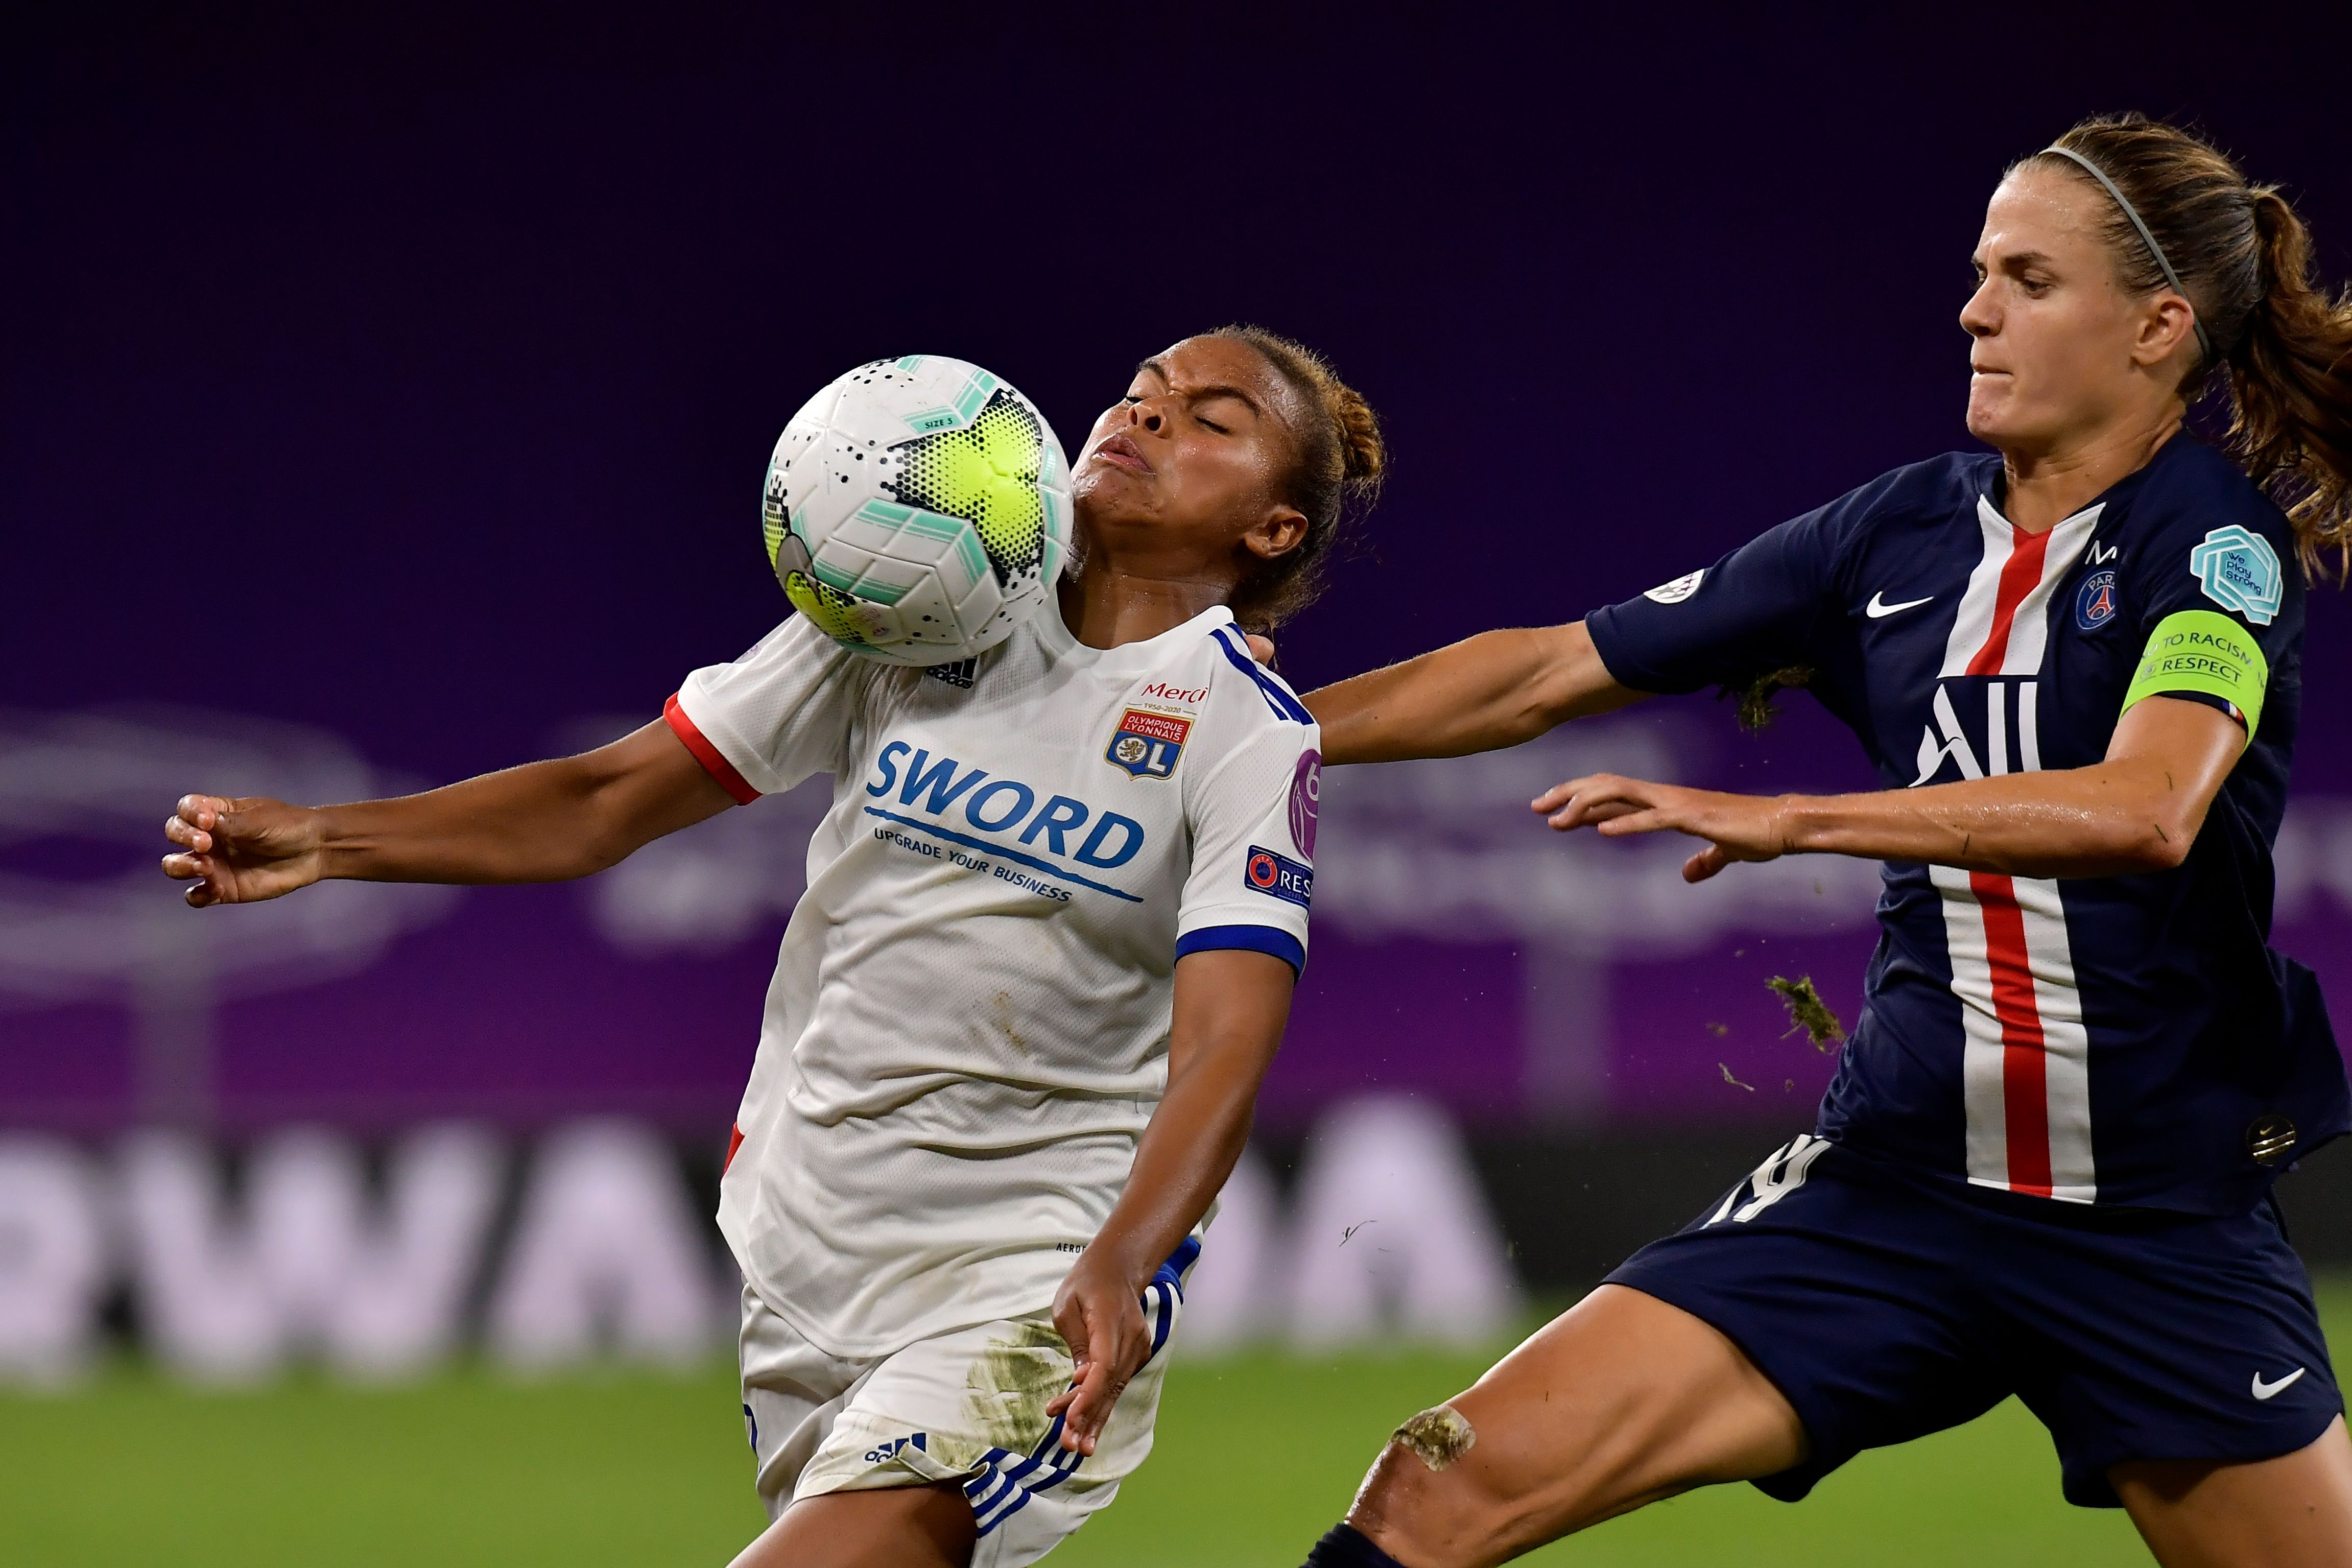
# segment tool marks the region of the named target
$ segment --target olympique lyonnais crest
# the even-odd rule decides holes
[[[1192,722],[1190,719],[1131,709],[1127,710],[1106,752],[1106,760],[1135,777],[1166,778],[1173,772]]]

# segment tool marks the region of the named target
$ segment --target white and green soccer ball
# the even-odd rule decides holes
[[[859,655],[894,663],[926,667],[967,658],[997,645],[1043,605],[1070,558],[1071,500],[1067,459],[1042,413],[1014,388],[977,365],[940,355],[872,362],[841,376],[808,401],[788,424],[771,458],[763,494],[764,538],[769,559],[790,601],[815,626]]]

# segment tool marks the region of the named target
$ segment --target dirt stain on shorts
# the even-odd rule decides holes
[[[1028,1454],[1043,1436],[1050,1423],[1045,1405],[1069,1387],[1075,1364],[1066,1343],[1048,1323],[1014,1322],[1011,1338],[992,1339],[972,1364],[967,1382],[967,1401],[975,1431],[990,1445],[1017,1454]]]
[[[1475,1434],[1470,1423],[1451,1406],[1443,1405],[1419,1413],[1394,1430],[1391,1439],[1409,1447],[1432,1473],[1444,1470],[1475,1447]]]

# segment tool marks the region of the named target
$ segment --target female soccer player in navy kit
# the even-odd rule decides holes
[[[1791,1500],[1855,1453],[1964,1422],[2015,1392],[2053,1431],[2071,1501],[2124,1508],[2165,1564],[2352,1565],[2352,1444],[2304,1271],[2283,1235],[2269,1187],[2279,1170],[2347,1129],[2347,1077],[2312,975],[2268,949],[2274,839],[2298,718],[2305,568],[2352,534],[2352,308],[2311,288],[2307,236],[2285,200],[2186,133],[2133,118],[2089,122],[2010,170],[1990,201],[1963,323],[1972,341],[1968,427],[1998,455],[1951,455],[1891,473],[1699,570],[1567,627],[1493,633],[1309,695],[1331,763],[1464,753],[1520,742],[1568,719],[1802,665],[1817,699],[1857,733],[1887,789],[1856,796],[1757,798],[1599,775],[1564,783],[1533,803],[1559,828],[1696,837],[1688,880],[1788,853],[1846,853],[1887,862],[1866,1005],[1817,1122],[1679,1233],[1646,1248],[1460,1396],[1403,1425],[1312,1564],[1482,1565],[1696,1485],[1743,1479]],[[2182,431],[2188,403],[2218,381],[2234,405],[2227,458]]]

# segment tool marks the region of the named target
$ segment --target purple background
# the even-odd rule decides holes
[[[1396,460],[1389,497],[1325,600],[1282,637],[1285,669],[1303,688],[1496,625],[1557,622],[1678,574],[1887,468],[1962,444],[1968,254],[1998,171],[2089,110],[2126,107],[2199,121],[2304,207],[2332,279],[2352,263],[2341,10],[2314,7],[2294,48],[2233,42],[2210,9],[2120,21],[1943,10],[1861,24],[1803,15],[1661,26],[1328,15],[1032,24],[596,18],[574,10],[374,27],[342,17],[229,33],[217,19],[33,23],[2,48],[0,503],[15,588],[0,625],[1,706],[46,713],[160,700],[334,731],[380,769],[437,782],[531,758],[583,715],[654,714],[685,671],[750,645],[783,607],[757,552],[756,487],[775,431],[814,386],[865,358],[930,351],[982,361],[1037,398],[1073,448],[1138,358],[1203,325],[1252,319],[1318,345],[1383,412]],[[720,953],[630,959],[593,934],[579,889],[477,889],[364,973],[225,1002],[216,1015],[217,1106],[231,1127],[312,1115],[373,1127],[457,1111],[530,1123],[600,1108],[723,1129],[746,1069],[781,915]],[[1325,921],[1265,1112],[1277,1127],[1368,1085],[1423,1089],[1483,1120],[1525,1115],[1526,975],[1518,943],[1355,938]],[[1698,953],[1613,959],[1597,1115],[1804,1121],[1832,1060],[1787,1038],[1765,974],[1809,972],[1851,1019],[1870,932],[1727,934]],[[132,1114],[131,1020],[119,1004],[0,1013],[0,1120],[104,1131]],[[1711,778],[1759,790],[1868,784],[1851,742],[1800,698],[1770,733],[1748,741],[1701,702]],[[2336,684],[2352,619],[2333,594],[2315,600],[2302,795],[2352,794]],[[67,838],[18,849],[18,869],[67,881],[128,869],[161,844]],[[2323,897],[2282,941],[2352,996],[2344,908]]]

